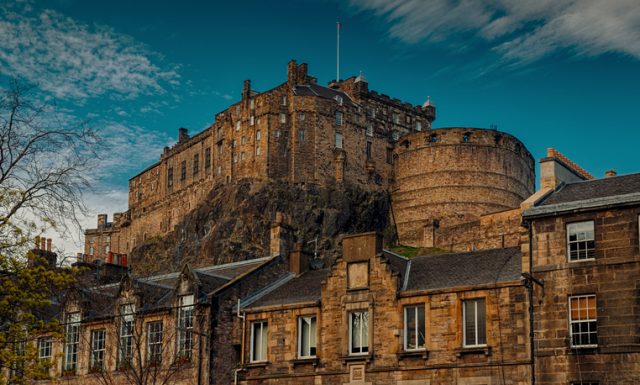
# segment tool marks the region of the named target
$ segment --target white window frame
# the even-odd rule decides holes
[[[426,349],[426,310],[424,304],[412,304],[404,307],[404,351],[422,351]],[[408,322],[410,316],[414,319],[416,329],[415,332],[415,339],[414,344],[415,348],[409,348],[409,324]],[[421,325],[419,322],[418,310],[421,308],[423,313],[423,317],[425,321]],[[424,334],[423,335],[423,342],[421,346],[419,343],[419,334],[421,330]]]
[[[343,100],[342,96],[338,95],[337,94],[334,98],[338,104],[339,105],[343,105]]]
[[[130,365],[133,358],[135,318],[135,304],[124,304],[120,306],[119,344],[118,349],[118,367],[123,369],[126,365]]]
[[[250,338],[250,362],[267,362],[268,350],[268,325],[267,321],[263,320],[261,321],[255,321],[251,323]],[[254,337],[256,328],[260,328],[259,338],[256,340]]]
[[[586,221],[576,222],[566,224],[566,243],[567,260],[570,262],[586,261],[595,259],[595,224],[593,220]],[[579,238],[571,242],[571,228],[587,225],[587,223],[591,225],[592,238],[590,240],[585,234],[589,231],[576,231],[575,234]],[[572,258],[571,251],[571,244],[582,245],[585,247],[577,250],[577,258]],[[587,247],[589,242],[594,243],[592,248]],[[582,234],[585,239],[579,239]],[[583,258],[580,256],[584,254]]]
[[[281,124],[285,124],[287,120],[286,118],[286,114],[284,113],[280,113],[279,116],[279,121]]]
[[[43,337],[38,339],[38,360],[42,362],[46,362],[51,360],[52,356],[52,337]]]
[[[237,120],[235,124],[235,129],[236,131],[240,131],[241,125],[241,121],[239,120]]]
[[[255,109],[255,99],[250,99],[250,108],[251,110]]]
[[[147,343],[147,353],[146,357],[147,363],[156,365],[161,364],[162,360],[163,352],[163,340],[164,326],[161,320],[153,321],[147,323],[147,337],[146,335]]]
[[[348,323],[349,339],[349,355],[366,355],[370,354],[370,347],[371,345],[369,339],[369,327],[370,323],[368,310],[349,311]],[[365,323],[361,322],[360,329],[355,331],[360,334],[361,344],[358,350],[360,351],[355,351],[355,347],[353,345],[353,335],[354,331],[353,328],[354,318],[358,316],[361,320],[366,317],[366,328]],[[366,346],[362,343],[366,340]]]
[[[299,112],[298,115],[298,120],[301,121],[301,122],[306,120],[306,117],[305,112]]]
[[[479,347],[483,347],[487,346],[487,335],[486,328],[487,330],[486,313],[486,298],[475,298],[473,299],[463,300],[462,305],[462,319],[463,341],[463,347],[468,348]],[[473,318],[475,339],[474,343],[467,343],[467,331],[466,333],[467,325],[466,316],[467,308],[466,304],[471,304],[469,303],[474,303],[474,320]],[[478,306],[479,302],[483,304],[485,311],[484,310],[485,316],[484,325],[485,327],[483,332],[484,336],[484,342],[480,343],[478,323]]]
[[[190,294],[191,295],[184,295],[179,297],[178,302],[179,307],[178,312],[177,329],[176,350],[176,359],[180,360],[191,359],[193,347],[193,330],[195,306],[194,295]]]
[[[255,137],[256,141],[260,141],[261,139],[261,130],[257,130],[256,133]]]
[[[286,106],[287,104],[287,97],[288,96],[284,95],[281,100],[281,104],[282,106]]]
[[[422,131],[422,122],[417,120],[415,122],[415,130],[418,131]]]
[[[597,323],[597,299],[595,294],[589,294],[585,295],[576,295],[568,297],[568,303],[569,315],[568,313],[570,342],[572,348],[594,348],[598,346],[597,341],[598,334]],[[596,327],[594,332],[589,331],[577,333],[578,334],[595,334],[596,343],[590,344],[574,344],[574,336],[573,325],[592,323],[590,322],[594,322]],[[589,297],[594,299],[594,306],[593,310],[594,314],[594,318],[590,318],[589,310],[587,307],[587,318],[583,319],[573,320],[573,311],[572,300],[575,299],[579,301],[581,299],[585,299],[588,301]]]
[[[307,358],[315,358],[317,353],[317,319],[316,315],[307,315],[298,317],[298,358],[304,359]],[[309,350],[308,352],[303,352],[303,327],[306,323],[310,329],[308,333],[306,342]],[[316,350],[312,355],[312,349]]]
[[[255,124],[255,118],[254,116],[250,116],[250,126],[254,126]]]
[[[343,112],[340,111],[336,111],[335,114],[335,125],[338,126],[342,126],[344,122],[343,116]]]
[[[92,371],[100,371],[104,369],[106,349],[106,329],[92,329],[91,332],[91,348],[89,370]]]
[[[78,368],[78,362],[79,344],[80,332],[81,312],[71,312],[66,314],[65,321],[65,329],[63,359],[63,372],[76,372]]]

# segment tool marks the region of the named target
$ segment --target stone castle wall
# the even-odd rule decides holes
[[[396,145],[395,180],[392,192],[393,211],[401,244],[416,246],[430,246],[424,241],[433,226],[445,228],[479,220],[481,215],[515,208],[534,192],[535,178],[535,165],[532,156],[523,144],[513,136],[497,131],[472,128],[446,128],[411,134],[402,138]]]
[[[165,149],[158,162],[129,180],[129,211],[114,215],[114,221],[85,232],[85,254],[90,255],[88,259],[105,258],[105,243],[113,252],[127,253],[150,237],[166,235],[217,185],[232,183],[247,178],[258,180],[284,180],[292,183],[325,186],[343,182],[357,185],[366,190],[388,190],[393,180],[392,155],[394,142],[401,136],[417,130],[428,129],[435,116],[435,108],[414,106],[369,90],[365,79],[360,77],[332,83],[330,88],[318,86],[315,79],[307,74],[307,65],[293,62],[288,65],[287,81],[263,93],[254,92],[248,79],[244,84],[241,100],[216,115],[213,125],[191,138],[185,129],[180,129],[178,141],[173,147]],[[342,135],[342,146],[337,143],[336,134]],[[310,86],[316,88],[311,92],[303,92]],[[342,113],[342,121],[338,123],[337,113]]]

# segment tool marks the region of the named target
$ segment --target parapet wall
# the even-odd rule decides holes
[[[395,182],[392,192],[393,211],[400,242],[405,245],[427,246],[429,236],[433,242],[433,225],[437,228],[450,227],[479,220],[482,215],[515,208],[535,191],[535,168],[534,159],[524,145],[516,137],[499,131],[473,128],[444,128],[410,134],[400,139],[396,147],[394,168]]]

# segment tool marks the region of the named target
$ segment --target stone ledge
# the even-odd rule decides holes
[[[472,354],[483,354],[486,356],[490,356],[492,352],[492,348],[489,346],[482,346],[478,347],[467,347],[455,349],[455,353],[458,358],[462,357],[463,355]]]
[[[428,360],[429,356],[429,351],[427,350],[417,350],[415,351],[404,351],[397,353],[397,355],[398,359],[413,358],[421,358],[425,360],[425,361]]]
[[[291,361],[292,367],[293,367],[301,365],[307,365],[312,364],[310,365],[317,366],[319,363],[319,358],[317,357],[314,357],[310,358],[301,358],[295,359]]]

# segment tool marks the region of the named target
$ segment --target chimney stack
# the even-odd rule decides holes
[[[617,176],[617,172],[613,169],[612,169],[605,171],[605,178],[607,178]]]
[[[289,261],[290,271],[295,274],[298,275],[304,272],[308,269],[308,259],[307,255],[302,252],[302,243],[297,242],[294,246],[292,251],[289,255]]]
[[[178,131],[178,143],[181,143],[189,139],[188,130],[187,128],[179,128]]]

